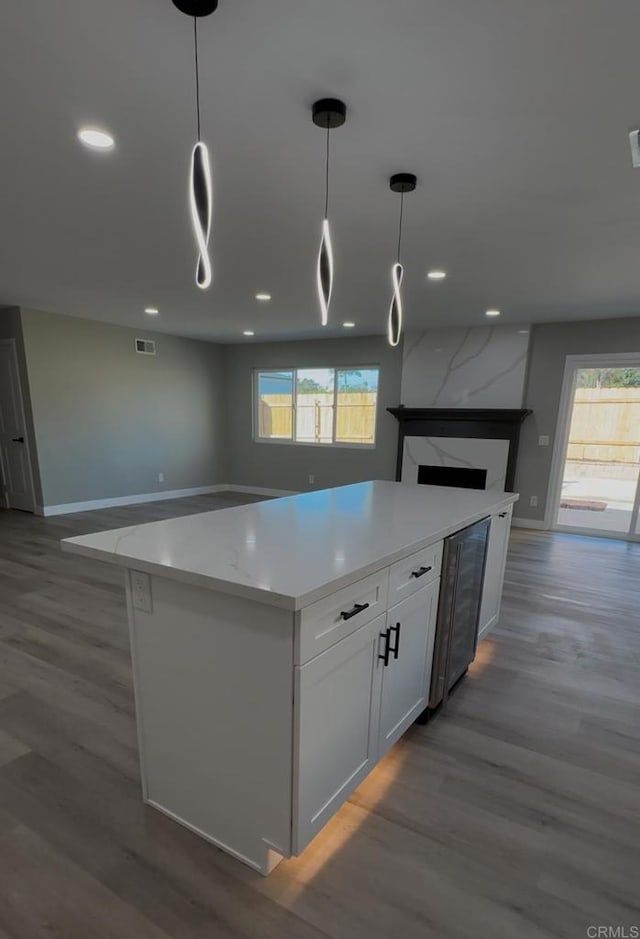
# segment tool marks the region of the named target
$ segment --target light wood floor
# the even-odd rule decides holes
[[[513,532],[502,623],[482,645],[472,671],[436,722],[409,731],[301,857],[283,863],[268,880],[259,876],[141,803],[122,575],[105,565],[60,553],[59,537],[234,504],[231,497],[207,497],[48,519],[0,511],[0,939],[219,939],[370,939],[519,939],[586,936],[588,925],[640,926],[640,545],[519,531]]]

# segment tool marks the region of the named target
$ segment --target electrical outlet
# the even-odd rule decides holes
[[[529,506],[532,507],[537,507],[538,503],[538,499],[537,495],[532,495],[529,500]]]
[[[162,483],[163,481],[164,483],[164,474],[163,472],[159,472],[158,475],[158,482]]]
[[[152,601],[150,577],[146,573],[135,571],[131,571],[131,584],[132,600],[134,608],[142,612],[152,613]]]
[[[550,439],[549,435],[540,435],[538,439],[538,445],[542,447],[549,446],[550,440]]]
[[[314,484],[315,480],[315,476],[314,474],[310,474],[308,478],[309,484]]]

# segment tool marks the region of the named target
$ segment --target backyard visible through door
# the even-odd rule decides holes
[[[638,519],[640,463],[640,359],[636,367],[574,368],[568,438],[564,458],[559,501],[555,521],[557,527],[584,530],[635,538],[640,532]]]

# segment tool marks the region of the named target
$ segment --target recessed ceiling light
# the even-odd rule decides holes
[[[519,331],[518,329],[518,334],[527,335],[529,331],[526,329],[520,329]]]
[[[86,146],[92,149],[101,150],[109,150],[114,147],[115,141],[112,135],[105,131],[92,127],[84,127],[79,130],[77,135],[79,140]]]
[[[243,333],[244,336],[250,337],[255,335],[254,331],[250,330],[244,330]]]
[[[486,316],[491,317],[496,317],[500,315],[501,311],[497,309],[490,309],[486,311]]]
[[[158,308],[149,306],[145,308],[144,312],[149,315],[157,315],[159,314],[159,310]]]
[[[427,276],[429,280],[437,281],[445,279],[447,275],[445,271],[441,270],[433,270],[428,272]]]
[[[265,292],[260,292],[255,295],[255,296],[257,300],[262,301],[269,301],[271,300],[271,296],[269,293]]]
[[[355,327],[355,323],[350,321],[347,321],[342,324],[344,328],[353,328]]]

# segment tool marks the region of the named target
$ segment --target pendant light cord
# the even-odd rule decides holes
[[[195,62],[196,103],[197,119],[197,137],[199,143],[201,139],[200,105],[199,71],[198,54],[197,20],[198,17],[194,16],[194,40]]]
[[[325,183],[325,209],[324,216],[326,220],[328,217],[329,195],[329,174],[330,152],[330,125],[327,126],[326,147]]]
[[[401,195],[400,209],[399,224],[398,241],[397,250],[397,262],[400,263],[401,251],[402,230],[403,220],[403,213],[404,193],[402,190]]]

